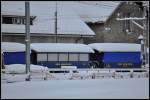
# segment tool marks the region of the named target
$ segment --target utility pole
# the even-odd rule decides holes
[[[55,42],[57,43],[58,42],[57,35],[57,2],[56,0],[56,5],[55,18],[55,35],[56,33],[55,40],[56,38]]]
[[[143,53],[143,61],[142,64],[144,68],[145,66],[145,65],[147,62],[147,49],[146,44],[147,36],[146,32],[147,33],[146,20],[146,6],[144,1],[143,4],[143,17],[145,17],[145,19],[143,21],[143,28],[144,26],[143,33],[143,47],[142,45],[143,49],[142,47]]]
[[[148,42],[147,46],[149,47],[149,1],[147,1],[147,11],[148,11],[147,15],[148,13],[147,18],[147,31],[148,33],[147,32],[148,36],[147,37],[148,41],[146,42]],[[149,48],[147,51],[147,57],[148,55],[147,61],[148,66],[149,64],[149,50],[148,52]]]
[[[30,5],[29,1],[25,1],[25,14],[26,22],[25,26],[26,38],[25,40],[26,44],[26,72],[27,76],[26,81],[30,81]]]

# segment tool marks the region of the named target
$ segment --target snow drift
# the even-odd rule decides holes
[[[26,69],[26,65],[24,64],[11,64],[9,65],[5,65],[6,73],[25,73]],[[30,67],[30,71],[33,72],[43,72],[48,70],[48,68],[43,66],[35,65],[31,64]]]

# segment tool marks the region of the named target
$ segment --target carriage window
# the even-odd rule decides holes
[[[59,61],[68,61],[68,54],[59,54]]]
[[[89,55],[87,54],[80,54],[80,56],[79,60],[82,61],[88,61],[89,59]]]
[[[69,54],[69,61],[78,61],[78,54]]]
[[[48,54],[48,61],[57,61],[58,59],[58,54]]]
[[[37,61],[47,61],[47,54],[37,54]]]

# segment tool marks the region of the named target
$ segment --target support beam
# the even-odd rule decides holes
[[[140,28],[144,30],[144,27],[139,24],[133,20],[130,22],[132,22]]]

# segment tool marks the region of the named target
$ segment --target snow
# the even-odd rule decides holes
[[[58,3],[57,1],[58,13],[58,22],[57,24],[58,34],[66,34],[73,35],[71,34],[78,35],[91,35],[91,36],[95,35],[94,31],[91,30],[85,22],[93,22],[91,23],[100,22],[105,22],[113,12],[118,6],[121,3],[117,2],[113,2],[109,1],[109,2],[102,1],[98,3],[98,5],[87,3],[78,2],[72,1],[67,1],[63,2],[59,1]],[[55,10],[56,1],[43,1],[30,1],[30,8],[31,16],[36,16],[35,21],[34,19],[33,25],[30,26],[30,32],[35,35],[38,34],[43,34],[41,35],[48,34],[55,34],[55,17],[54,12],[55,14],[56,8]],[[24,16],[25,14],[25,7],[24,1],[16,2],[7,1],[3,1],[2,4],[2,15],[17,15]],[[5,32],[14,34],[17,33],[25,33],[25,26],[23,25],[16,25],[6,24],[2,24],[2,32],[7,33]]]
[[[128,79],[103,79],[83,80],[57,80],[37,81],[29,81],[9,83],[2,83],[1,86],[1,95],[2,99],[57,99],[55,98],[60,99],[148,99],[149,97],[149,79],[147,78],[132,78]]]
[[[87,22],[91,22],[93,23],[97,22],[104,23],[112,14],[118,6],[119,6],[120,2],[108,1],[82,1],[78,2],[70,2],[69,1],[68,6],[72,7],[77,14],[81,17],[83,21]]]
[[[93,43],[88,45],[90,46],[90,47],[101,52],[104,52],[102,51],[107,52],[140,52],[141,50],[141,45],[140,44],[128,43]]]
[[[137,38],[139,39],[143,39],[143,35],[139,34],[141,35]]]
[[[12,64],[8,65],[5,65],[5,69],[6,73],[25,73],[26,69],[26,65],[24,64]],[[30,67],[31,74],[33,72],[40,72],[48,70],[48,68],[44,66],[36,65],[31,64]]]
[[[30,30],[31,33],[34,34],[43,34],[41,35],[48,34],[55,34],[55,9],[56,11],[55,3],[57,2],[52,1],[48,2],[48,1],[43,2],[39,1],[30,1],[30,8],[31,16],[36,16],[35,20],[33,21],[33,25],[31,25]],[[73,11],[71,7],[65,6],[60,2],[59,4],[58,2],[58,16],[57,25],[58,33],[56,34],[65,34],[86,35],[95,35],[95,34],[77,14]],[[2,4],[2,15],[19,15],[24,16],[25,14],[25,3],[24,1],[16,2],[7,1],[3,1]],[[2,32],[7,33],[13,33],[11,34],[20,33],[25,33],[25,25],[18,25],[6,24],[2,24]]]
[[[25,45],[20,43],[12,42],[1,42],[2,53],[3,52],[22,52],[23,51],[24,53],[25,49]]]
[[[67,43],[32,43],[31,46],[31,48],[37,52],[74,52],[78,53],[76,52],[85,53],[92,53],[95,52],[91,49],[93,48],[91,48],[87,45],[81,44]]]

